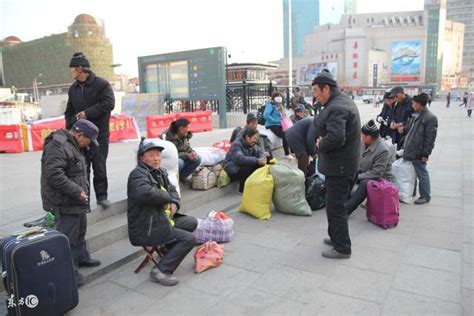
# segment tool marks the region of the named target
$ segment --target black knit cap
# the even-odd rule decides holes
[[[257,116],[253,113],[249,112],[251,113],[248,113],[246,119],[247,123],[249,123],[253,121],[257,121]]]
[[[374,121],[375,120],[370,120],[364,125],[363,125],[361,130],[363,134],[373,136],[371,137],[377,138],[379,135],[379,130],[377,126]]]
[[[80,66],[90,68],[90,66],[89,62],[86,57],[82,52],[77,52],[76,54],[75,52],[70,62],[69,67],[72,68],[78,67]]]
[[[429,98],[427,94],[425,93],[421,93],[417,95],[416,94],[413,98],[413,101],[421,104],[425,106],[428,102]]]
[[[333,75],[331,73],[328,69],[324,69],[313,79],[312,84],[313,86],[318,84],[322,84],[327,85],[334,87],[337,87],[337,83],[334,79]]]

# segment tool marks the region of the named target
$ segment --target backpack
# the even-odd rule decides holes
[[[264,115],[263,115],[265,110],[266,104],[264,104],[258,109],[257,116],[257,123],[260,125],[265,125],[265,120]],[[274,109],[273,105],[272,107],[272,112],[270,113],[273,113]]]

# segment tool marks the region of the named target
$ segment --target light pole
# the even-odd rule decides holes
[[[39,102],[39,95],[38,84],[42,84],[37,82],[37,78],[38,78],[44,75],[41,73],[34,77],[33,84],[33,94],[34,100],[35,102]]]
[[[289,89],[288,97],[289,99],[292,92],[292,86],[293,76],[292,69],[293,65],[292,60],[293,55],[292,46],[292,0],[288,0],[288,31],[288,38],[289,44],[288,42],[289,48],[288,54],[289,64],[289,76],[288,91]]]

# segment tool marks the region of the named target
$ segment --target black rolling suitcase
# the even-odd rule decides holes
[[[66,236],[57,231],[38,227],[33,228],[7,238],[2,242],[2,280],[6,290],[8,315],[46,315],[50,316],[61,315],[77,306],[78,302],[78,294],[73,261],[71,256],[69,242]]]

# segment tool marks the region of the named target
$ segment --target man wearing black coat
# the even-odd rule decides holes
[[[83,150],[91,144],[97,142],[98,128],[89,121],[81,119],[74,124],[71,130],[60,129],[52,133],[45,139],[43,152],[41,160],[41,196],[44,210],[53,213],[55,217],[55,228],[67,236],[70,244],[71,252],[76,271],[76,279],[78,286],[84,285],[84,277],[77,271],[77,267],[92,267],[100,265],[100,261],[90,258],[85,239],[87,224],[86,213],[90,211],[88,195],[89,187]]]
[[[393,118],[393,111],[395,103],[394,98],[390,96],[390,92],[386,92],[383,98],[384,103],[382,110],[378,116],[376,121],[380,123],[380,137],[384,138],[388,136],[392,139],[392,143],[396,142],[395,141],[397,131],[390,129],[390,124]]]
[[[150,279],[163,285],[172,286],[177,284],[178,280],[173,273],[188,253],[192,250],[196,243],[195,237],[192,232],[197,228],[197,220],[193,217],[183,215],[178,213],[180,206],[180,197],[175,188],[170,182],[166,171],[160,167],[161,163],[161,153],[164,148],[150,141],[141,141],[138,152],[137,166],[131,172],[128,179],[127,193],[128,199],[128,211],[127,209],[129,238],[133,246],[164,246],[167,250],[157,266],[151,270]]]
[[[403,145],[403,137],[407,122],[413,112],[412,103],[412,99],[408,95],[404,93],[404,89],[399,86],[393,88],[390,92],[390,97],[394,98],[396,103],[393,109],[393,114],[392,119],[390,125],[390,129],[394,130],[395,139],[391,141],[397,144],[397,150],[401,149]]]
[[[312,81],[312,87],[314,94],[322,105],[321,111],[315,118],[316,131],[319,137],[317,142],[318,150],[318,170],[326,176],[325,180],[327,189],[326,211],[328,220],[328,233],[330,238],[325,238],[323,242],[333,247],[330,251],[322,251],[322,256],[335,259],[345,259],[351,257],[351,242],[348,227],[348,215],[345,209],[344,204],[348,199],[354,178],[359,166],[361,142],[361,126],[359,112],[353,100],[347,95],[339,90],[336,82],[329,71],[324,70]]]
[[[69,66],[71,77],[76,80],[69,89],[67,106],[65,112],[66,128],[71,128],[75,121],[81,119],[85,119],[89,120],[97,126],[100,131],[98,137],[98,146],[91,146],[89,153],[86,154],[86,161],[88,172],[88,177],[90,180],[90,172],[91,164],[94,174],[93,183],[98,204],[105,208],[111,206],[108,196],[108,184],[106,167],[106,163],[109,147],[109,123],[111,112],[114,108],[115,102],[113,90],[109,82],[102,78],[97,76],[91,71],[89,62],[82,53],[75,53],[72,58]]]

